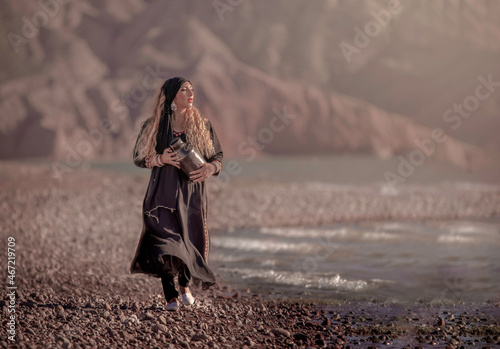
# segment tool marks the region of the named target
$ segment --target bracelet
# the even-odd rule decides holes
[[[162,163],[161,160],[161,154],[157,154],[153,156],[147,156],[145,159],[145,166],[149,169],[153,169],[151,168],[155,166],[157,167],[161,167],[165,165],[165,163]]]
[[[160,167],[164,165],[165,164],[161,162],[161,155],[159,154],[158,153],[156,157],[157,157],[158,166]]]
[[[147,156],[145,159],[145,164],[146,168],[151,169],[152,167],[151,160],[151,156]]]

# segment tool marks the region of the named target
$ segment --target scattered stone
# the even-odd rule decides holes
[[[166,326],[162,324],[157,324],[153,325],[152,328],[151,328],[153,332],[158,333],[167,332],[167,330],[168,330]]]
[[[139,318],[140,318],[141,321],[148,321],[156,319],[154,318],[156,317],[149,312],[144,312],[146,313],[142,313]]]
[[[274,335],[278,337],[282,336],[285,337],[289,337],[291,336],[290,332],[284,329],[279,328],[275,328],[270,331],[274,334]]]
[[[219,349],[219,347],[214,341],[210,341],[207,343],[210,348]]]
[[[190,348],[190,346],[188,342],[186,341],[182,341],[181,339],[178,343],[184,348]]]
[[[191,337],[191,341],[208,341],[213,339],[209,336],[205,334],[201,333],[197,334],[196,334]]]
[[[232,297],[234,299],[238,299],[238,300],[242,298],[241,294],[240,292],[236,292]]]
[[[244,345],[248,347],[254,347],[255,345],[255,343],[251,340],[246,340],[248,341],[244,342]]]
[[[305,343],[309,342],[309,338],[306,334],[302,333],[297,333],[295,334],[294,335],[294,339],[298,341],[300,340],[304,342]]]
[[[127,326],[135,324],[139,324],[140,322],[135,314],[132,315],[124,321],[122,322]]]
[[[445,324],[446,324],[444,319],[442,318],[438,318],[436,324],[436,326],[442,327],[440,326],[445,326]]]

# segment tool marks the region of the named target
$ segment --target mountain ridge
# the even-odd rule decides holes
[[[17,61],[43,65],[36,73],[4,80],[0,88],[0,131],[2,135],[0,156],[4,158],[35,156],[46,156],[60,161],[79,145],[91,143],[90,148],[81,155],[90,158],[113,158],[124,159],[129,156],[140,123],[152,113],[152,101],[162,79],[149,72],[156,69],[166,76],[184,75],[192,79],[196,89],[195,102],[203,114],[213,122],[227,156],[241,156],[242,143],[267,132],[269,143],[262,142],[255,152],[272,154],[337,153],[365,153],[383,157],[402,155],[406,156],[419,149],[414,142],[431,137],[432,131],[438,128],[448,131],[445,127],[424,127],[405,115],[384,110],[370,102],[338,91],[328,90],[300,76],[286,79],[269,73],[240,60],[226,39],[217,34],[225,22],[206,23],[217,15],[215,11],[203,17],[197,15],[206,5],[188,11],[189,5],[156,1],[128,1],[117,11],[118,2],[111,1],[106,5],[91,1],[63,5],[51,23],[40,29],[40,34],[28,43],[40,52],[33,57],[22,53]],[[487,160],[481,148],[454,138],[451,132],[444,146],[438,146],[430,156],[466,169],[473,169]],[[280,115],[296,115],[282,131],[269,134],[269,122]],[[255,5],[243,4],[227,19],[234,21],[242,11]],[[116,121],[108,132],[100,126],[106,118]],[[11,3],[10,14],[22,12],[22,6]],[[154,89],[144,83],[147,77],[156,83]],[[332,2],[336,9],[342,2]],[[179,15],[167,17],[170,12]]]

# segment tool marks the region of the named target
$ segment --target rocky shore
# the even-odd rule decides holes
[[[427,347],[452,348],[468,348],[472,346],[483,348],[493,348],[500,344],[499,306],[483,306],[479,309],[458,306],[432,307],[421,305],[344,304],[328,305],[309,302],[297,302],[269,300],[256,295],[243,295],[224,286],[205,293],[197,293],[197,300],[194,306],[182,306],[177,313],[166,312],[163,297],[160,293],[145,292],[131,296],[90,296],[88,292],[81,296],[60,296],[50,288],[36,291],[25,295],[21,293],[18,302],[18,325],[15,346],[6,340],[3,332],[1,347],[38,348],[133,348],[137,347],[160,348],[372,348],[423,348]]]
[[[500,304],[494,301],[486,304],[443,303],[439,304],[395,304],[384,301],[353,303],[346,301],[326,301],[279,299],[219,284],[209,290],[192,289],[197,301],[193,307],[182,306],[177,313],[167,313],[159,280],[143,275],[130,275],[129,269],[141,228],[141,205],[148,178],[100,171],[76,171],[66,174],[62,181],[52,178],[50,167],[4,162],[0,164],[0,209],[3,258],[6,263],[9,236],[14,243],[15,275],[9,280],[7,268],[3,267],[0,274],[4,291],[0,303],[2,314],[0,346],[26,348],[133,348],[137,347],[160,348],[283,348],[327,347],[332,348],[422,347],[465,348],[470,346],[492,348],[500,344]],[[500,215],[500,192],[493,190],[452,189],[435,192],[416,187],[390,195],[381,195],[379,189],[369,187],[348,191],[316,186],[254,184],[220,187],[213,180],[209,185],[209,230],[216,231],[253,226],[317,225],[340,221],[388,219],[439,219],[445,217],[492,217]],[[10,318],[14,313],[14,342],[9,340]],[[14,298],[8,295],[8,286],[17,288]]]

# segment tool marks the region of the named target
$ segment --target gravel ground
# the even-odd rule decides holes
[[[191,307],[182,307],[178,313],[167,313],[159,280],[145,275],[130,275],[129,268],[141,230],[141,206],[148,178],[98,171],[76,171],[65,174],[62,181],[51,178],[51,168],[4,161],[0,166],[1,248],[6,266],[8,237],[15,239],[15,276],[8,280],[7,267],[3,267],[0,274],[4,291],[0,306],[2,310],[0,347],[41,348],[52,347],[75,348],[189,347],[240,348],[322,347],[339,348],[412,347],[494,347],[500,344],[500,303],[478,304],[422,304],[406,305],[374,303],[357,304],[278,299],[219,284],[206,291],[193,289],[197,303]],[[415,187],[395,195],[382,195],[370,187],[347,191],[316,186],[250,184],[220,188],[214,181],[209,181],[209,231],[222,231],[239,227],[317,225],[343,221],[390,219],[426,219],[492,217],[500,215],[500,192],[496,190],[447,189],[437,192]],[[15,314],[15,342],[9,341],[10,317]],[[13,296],[7,287],[18,287]]]

